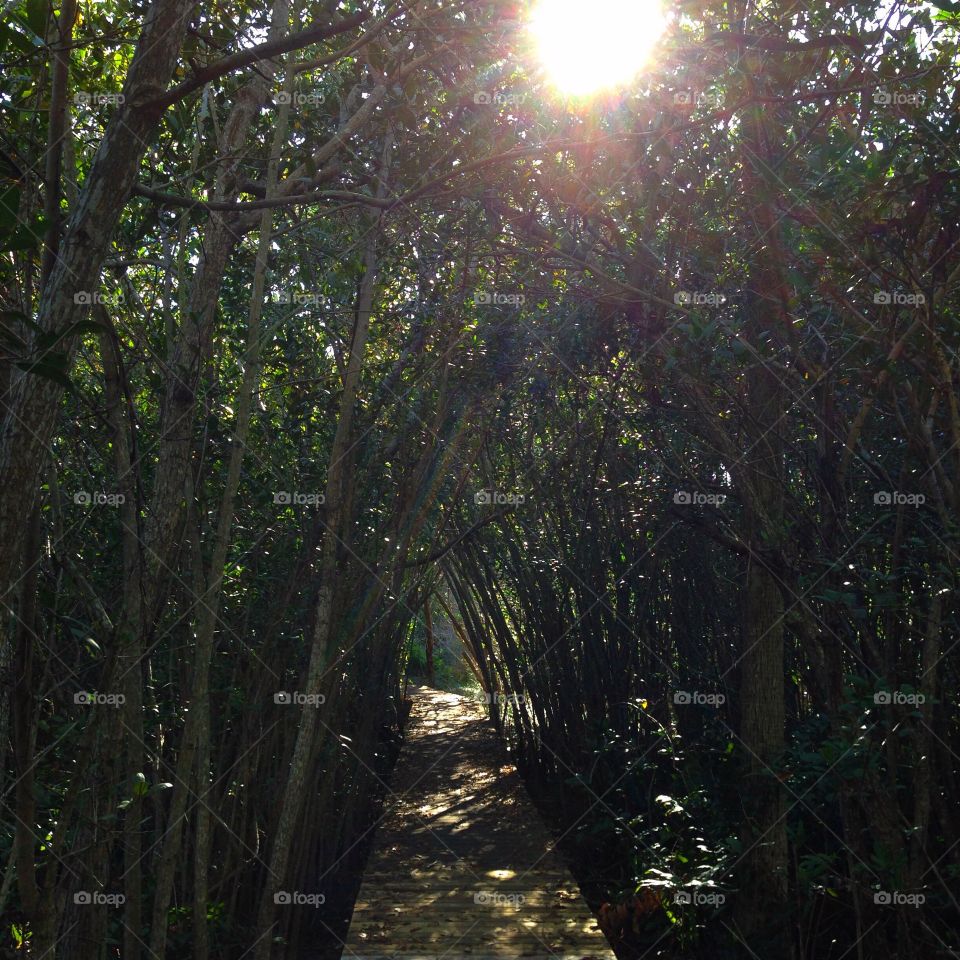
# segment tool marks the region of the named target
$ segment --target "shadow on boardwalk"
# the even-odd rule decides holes
[[[409,960],[529,958],[561,960],[614,960],[614,955],[533,806],[515,768],[507,762],[493,730],[478,706],[459,696],[423,687],[411,688],[413,706],[384,818],[375,839],[343,953],[344,960]]]

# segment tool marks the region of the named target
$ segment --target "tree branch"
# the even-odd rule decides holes
[[[451,541],[441,548],[425,558],[406,562],[403,566],[406,568],[425,565],[436,561],[440,559],[461,542],[486,525],[502,518],[507,514],[508,510],[503,510],[494,513],[476,522],[462,534]]]
[[[846,46],[861,50],[865,49],[867,42],[875,40],[877,35],[868,35],[865,39],[846,34],[833,34],[812,39],[806,42],[795,42],[776,37],[768,37],[719,31],[707,36],[706,40],[718,42],[726,46],[738,48],[753,48],[772,52],[801,53],[838,46]]]
[[[364,11],[332,24],[318,23],[298,33],[259,44],[221,59],[207,66],[195,70],[192,76],[148,103],[146,107],[166,108],[215,79],[254,63],[280,55],[332,37],[357,27],[371,17],[370,11]]]

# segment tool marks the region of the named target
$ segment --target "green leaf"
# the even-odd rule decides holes
[[[0,24],[0,55],[5,51],[9,43],[17,44],[17,33],[5,24]]]
[[[0,234],[10,234],[16,229],[19,223],[18,217],[21,192],[17,186],[13,185],[4,190],[0,195]]]
[[[57,352],[46,352],[39,359],[32,361],[20,361],[16,363],[17,367],[25,372],[46,378],[59,384],[68,390],[74,391],[74,387],[69,378],[69,359],[65,354]]]
[[[38,216],[31,225],[23,225],[17,228],[2,244],[5,250],[20,251],[36,248],[42,241],[45,230],[45,222],[43,216]]]
[[[26,22],[35,35],[42,38],[46,32],[47,11],[48,6],[44,0],[27,0],[26,5]]]
[[[148,794],[150,789],[145,776],[142,772],[139,772],[134,775],[133,792],[133,798],[140,798]]]

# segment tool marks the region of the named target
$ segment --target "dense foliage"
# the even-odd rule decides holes
[[[403,720],[402,684],[427,610],[450,618],[532,791],[554,822],[621,956],[926,957],[960,952],[957,866],[960,499],[960,101],[956,9],[911,3],[678,3],[653,63],[626,92],[567,102],[539,78],[522,25],[526,5],[495,0],[229,3],[10,0],[0,23],[0,277],[0,487],[0,754],[0,951],[51,958],[291,958],[324,934],[335,940]],[[321,911],[288,908],[284,890],[327,897]]]

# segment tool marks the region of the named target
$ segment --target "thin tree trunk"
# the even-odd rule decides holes
[[[337,569],[338,537],[344,521],[342,506],[348,478],[343,476],[343,463],[352,437],[352,423],[372,311],[377,271],[377,245],[380,229],[379,216],[369,232],[364,257],[364,269],[358,297],[356,317],[339,410],[337,426],[330,454],[326,487],[327,523],[321,558],[321,580],[304,693],[319,694],[333,639],[333,603]],[[302,807],[306,777],[313,755],[317,721],[317,710],[309,707],[301,711],[299,729],[281,801],[266,880],[261,894],[258,914],[254,960],[269,960],[272,946],[271,931],[274,925],[276,884],[282,884],[286,875],[294,832]],[[388,133],[376,194],[379,199],[385,196],[392,144]]]
[[[25,546],[25,563],[28,573],[23,583],[18,624],[14,681],[13,738],[15,769],[17,776],[15,792],[16,822],[12,855],[15,862],[21,905],[27,916],[36,916],[39,896],[36,874],[34,826],[36,819],[34,752],[36,707],[33,676],[36,606],[35,599],[40,557],[41,531],[40,508],[35,506],[29,522],[29,533]]]
[[[126,805],[123,822],[124,877],[124,956],[139,960],[142,940],[142,859],[140,826],[144,806],[134,778],[144,770],[142,663],[142,570],[138,524],[137,492],[126,419],[124,413],[123,367],[116,336],[105,309],[99,305],[94,312],[103,328],[100,335],[107,413],[111,428],[115,470],[123,500],[119,506],[124,577],[123,612],[116,633],[118,679],[124,697],[118,754],[126,758],[122,776]]]
[[[67,93],[70,59],[70,47],[76,15],[76,0],[63,0],[59,17],[55,19],[55,37],[52,44],[53,60],[49,106],[45,172],[44,218],[47,224],[42,263],[42,289],[52,274],[59,247],[62,227],[61,204],[62,166],[65,140],[67,133]]]
[[[207,926],[208,888],[208,861],[211,838],[209,805],[203,798],[208,794],[210,773],[210,708],[208,684],[213,642],[222,596],[223,581],[235,515],[236,502],[255,393],[260,371],[261,326],[266,275],[273,235],[273,211],[265,208],[261,218],[248,321],[247,346],[243,377],[238,393],[236,420],[224,492],[221,502],[209,573],[207,591],[201,606],[197,643],[196,674],[199,681],[194,690],[194,711],[199,719],[197,758],[197,793],[201,800],[196,809],[196,828],[194,868],[194,960],[209,960],[209,942]],[[278,179],[278,160],[286,135],[290,101],[288,97],[281,106],[270,149],[266,179],[266,198],[274,197]],[[288,29],[289,11],[287,0],[277,0],[274,4],[272,37],[282,36]],[[292,92],[293,80],[291,76],[286,87]]]
[[[151,931],[151,954],[162,959],[166,953],[167,917],[188,801],[196,781],[200,798],[209,779],[209,715],[208,678],[224,571],[253,397],[259,369],[260,327],[264,281],[264,236],[268,243],[272,214],[266,210],[261,219],[261,234],[248,329],[248,355],[238,403],[238,413],[211,564],[211,579],[204,583],[194,652],[190,704],[177,763],[168,828],[157,869]],[[172,361],[174,372],[165,410],[166,455],[161,455],[155,499],[155,515],[165,515],[165,528],[158,537],[164,545],[174,543],[179,521],[174,519],[177,481],[182,489],[189,476],[193,444],[192,430],[184,430],[183,423],[193,423],[196,398],[196,384],[209,346],[219,290],[229,252],[240,239],[235,229],[220,214],[212,214],[205,242],[204,272],[191,293],[191,310],[185,325],[202,316],[194,329],[186,329]],[[241,90],[225,129],[224,155],[227,159],[219,177],[218,198],[235,191],[236,156],[240,153],[252,119],[266,95],[266,82],[258,79]],[[194,860],[194,931],[201,954],[209,951],[206,933],[207,865]],[[207,857],[201,850],[209,845],[209,827],[206,800],[197,804],[198,856]],[[287,3],[277,1],[272,32],[287,30]],[[271,150],[270,175],[276,180],[279,124]],[[198,762],[204,756],[208,759],[195,780]]]
[[[423,607],[426,636],[426,666],[428,682],[432,688],[436,686],[436,680],[434,658],[434,638],[432,618],[430,606],[430,600],[429,596],[425,599]]]
[[[794,956],[793,922],[789,915],[788,876],[789,865],[784,792],[777,768],[785,746],[784,599],[773,566],[782,571],[785,481],[782,422],[785,410],[779,347],[788,339],[790,328],[777,223],[769,195],[766,169],[774,165],[774,145],[780,143],[761,108],[755,107],[745,122],[744,185],[753,203],[753,227],[761,241],[745,299],[745,336],[755,352],[747,374],[748,429],[744,433],[745,450],[730,471],[743,488],[748,558],[742,608],[739,734],[745,756],[743,855],[740,862],[741,884],[734,910],[735,926],[750,948],[765,956],[771,950],[784,959]],[[781,923],[771,924],[770,917],[781,916]]]
[[[112,116],[70,220],[49,279],[41,295],[37,321],[43,329],[63,336],[57,347],[71,361],[78,339],[71,326],[87,314],[87,306],[74,300],[80,291],[95,291],[112,233],[137,175],[140,162],[163,113],[163,107],[145,106],[170,81],[194,5],[193,0],[156,0],[149,10],[124,87],[125,101]],[[23,517],[29,515],[36,493],[43,460],[51,437],[63,387],[53,379],[28,374],[19,381],[0,434],[0,487],[5,491],[0,501],[0,541],[6,546],[0,553],[0,603],[8,594],[24,533]],[[7,643],[6,638],[0,634],[0,649]]]

